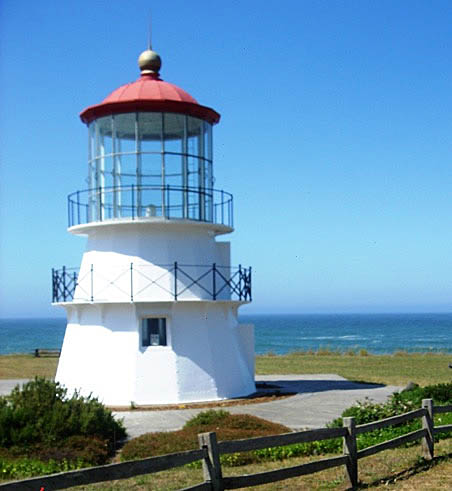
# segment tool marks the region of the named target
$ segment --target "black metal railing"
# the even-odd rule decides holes
[[[152,293],[148,297],[142,293],[154,286],[166,293],[168,298],[176,301],[185,299],[189,296],[193,299],[193,292],[199,299],[251,301],[251,268],[219,266],[215,263],[211,265],[181,265],[175,262],[170,265],[155,265],[159,272],[153,277],[146,271],[146,266],[130,264],[114,272],[109,278],[102,269],[97,270],[95,265],[91,264],[80,277],[78,269],[72,268],[52,269],[52,302],[87,301],[91,302],[104,301],[108,299],[107,288],[115,287],[116,299],[121,298],[125,301],[152,301]],[[96,286],[100,283],[101,287]]]
[[[221,190],[187,187],[183,187],[168,185],[164,186],[146,185],[127,185],[129,186],[101,187],[74,192],[68,196],[68,223],[69,227],[88,223],[125,218],[132,219],[159,217],[167,219],[184,219],[219,224],[233,227],[233,198],[231,194]]]

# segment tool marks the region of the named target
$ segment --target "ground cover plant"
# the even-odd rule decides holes
[[[94,465],[104,464],[113,453],[117,442],[125,437],[126,433],[122,424],[114,419],[112,413],[93,397],[83,397],[76,393],[69,397],[67,390],[55,382],[41,378],[36,378],[22,387],[17,386],[10,395],[0,397],[0,473],[4,478],[31,475],[66,470]]]

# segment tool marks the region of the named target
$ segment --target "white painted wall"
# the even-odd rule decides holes
[[[136,404],[165,404],[223,399],[246,395],[255,391],[254,378],[249,346],[253,343],[253,334],[251,326],[244,329],[237,322],[238,302],[198,302],[191,302],[79,305],[67,306],[68,325],[57,372],[56,379],[71,390],[78,389],[85,395],[92,393],[108,405],[129,406],[132,401]],[[141,318],[164,316],[167,320],[168,346],[142,347],[140,341]]]
[[[77,288],[74,297],[74,302],[86,302],[92,299],[97,302],[152,301],[172,301],[175,281],[172,270],[176,261],[181,269],[185,271],[187,275],[180,272],[177,277],[177,289],[180,294],[179,299],[212,299],[206,291],[212,291],[212,274],[208,275],[198,281],[201,286],[195,283],[186,289],[195,279],[199,279],[215,263],[225,278],[229,279],[230,253],[230,242],[216,242],[214,234],[207,228],[182,223],[168,227],[162,224],[136,224],[132,222],[128,224],[105,226],[90,229],[86,249],[82,259]],[[224,288],[219,298],[225,300],[230,299],[229,288]],[[224,282],[218,275],[216,281],[216,288],[220,289]]]

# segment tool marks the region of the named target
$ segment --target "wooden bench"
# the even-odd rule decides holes
[[[51,357],[54,356],[59,357],[61,353],[61,350],[55,349],[50,349],[36,348],[34,352],[34,356],[36,357],[47,356]]]

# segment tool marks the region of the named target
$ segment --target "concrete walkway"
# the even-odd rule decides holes
[[[315,375],[278,375],[256,376],[256,383],[269,382],[273,387],[277,385],[281,392],[296,392],[294,396],[268,402],[244,405],[231,406],[223,409],[235,414],[251,414],[278,423],[285,425],[295,430],[322,427],[335,418],[339,417],[344,410],[358,401],[362,401],[368,398],[375,402],[384,402],[392,393],[402,389],[403,387],[356,383],[334,374],[317,374]],[[157,411],[123,411],[114,413],[116,417],[122,419],[131,438],[150,432],[176,430],[182,428],[186,421],[205,409],[172,409]],[[28,380],[0,380],[0,396],[9,393],[15,385],[24,383]]]
[[[266,382],[279,386],[282,392],[297,392],[294,396],[269,402],[225,407],[224,409],[235,414],[251,414],[289,427],[295,430],[323,427],[329,422],[340,416],[343,411],[357,401],[362,401],[368,398],[376,402],[384,402],[392,393],[402,389],[403,387],[356,383],[334,374],[320,374],[316,375],[278,375],[256,376],[256,382]],[[138,411],[115,412],[116,417],[123,419],[130,438],[149,432],[162,431],[169,431],[181,429],[187,420],[205,409],[186,409],[184,410]]]

